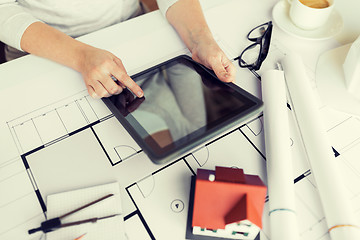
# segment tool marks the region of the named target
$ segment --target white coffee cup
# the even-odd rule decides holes
[[[304,4],[299,0],[288,0],[290,6],[291,4],[289,14],[290,18],[295,25],[300,28],[306,30],[312,30],[320,27],[324,25],[327,21],[333,11],[334,5],[335,0],[327,0],[329,6],[322,8],[318,8],[310,7]]]

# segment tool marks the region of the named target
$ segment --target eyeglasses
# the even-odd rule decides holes
[[[269,49],[271,37],[272,30],[272,26],[273,26],[271,21],[258,26],[253,29],[248,33],[247,38],[254,43],[249,46],[235,59],[239,61],[239,66],[243,68],[247,68],[252,71],[255,70],[259,70],[262,63],[267,56]]]

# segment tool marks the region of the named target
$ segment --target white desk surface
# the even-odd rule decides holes
[[[0,66],[0,193],[0,239],[39,239],[40,235],[28,236],[26,231],[40,224],[44,217],[41,199],[46,203],[46,196],[53,193],[109,182],[116,180],[120,182],[127,235],[131,239],[173,239],[184,239],[189,183],[189,178],[199,167],[212,169],[217,165],[242,167],[249,174],[258,174],[266,183],[266,171],[264,161],[264,148],[261,116],[255,118],[226,136],[171,163],[161,166],[152,164],[127,134],[113,134],[115,128],[124,131],[109,113],[100,100],[96,101],[88,97],[81,75],[70,69],[34,56],[27,56]],[[112,51],[122,59],[129,73],[133,74],[177,55],[188,52],[176,34],[159,12],[156,11],[82,37],[81,41]],[[204,0],[202,2],[209,25],[219,44],[230,58],[237,57],[249,43],[246,38],[247,32],[254,27],[272,19],[271,11],[277,0],[248,1],[244,0]],[[338,0],[336,7],[343,17],[344,29],[339,35],[331,39],[320,41],[300,40],[285,33],[274,24],[272,46],[268,57],[259,73],[274,67],[274,63],[290,49],[301,54],[312,78],[318,57],[322,52],[353,41],[360,33],[360,26],[356,10],[360,8],[359,0]],[[337,112],[323,105],[321,111],[333,146],[340,155],[341,167],[352,195],[354,203],[359,202],[360,165],[356,161],[359,152],[360,126],[359,119]],[[299,210],[299,227],[301,239],[329,239],[315,185],[307,164],[301,158],[303,154],[297,144],[299,139],[294,135],[292,139],[295,165],[294,176]],[[261,98],[259,81],[246,69],[240,69],[235,62],[238,69],[237,84]],[[268,239],[267,217],[265,204],[263,229],[261,239]],[[360,206],[354,204],[354,210],[360,219]],[[183,209],[174,208],[175,204],[183,204]],[[77,133],[68,136],[71,129]],[[104,147],[99,149],[99,142]]]

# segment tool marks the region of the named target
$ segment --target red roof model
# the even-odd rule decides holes
[[[266,187],[262,181],[258,176],[244,174],[242,169],[220,167],[216,167],[215,171],[210,170],[198,169],[195,189],[193,213],[192,226],[210,229],[224,229],[227,224],[248,220],[262,229],[262,216],[266,193]]]

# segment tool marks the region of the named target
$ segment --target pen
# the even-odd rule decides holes
[[[253,69],[249,69],[254,75],[257,79],[261,80],[261,76]],[[231,60],[231,62],[240,61],[244,64],[246,64],[246,62],[244,60],[240,59],[240,56],[237,57]]]

